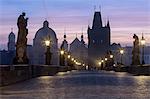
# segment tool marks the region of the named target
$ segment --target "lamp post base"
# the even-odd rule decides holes
[[[51,57],[52,53],[50,51],[50,47],[47,47],[47,50],[45,54],[46,58],[45,56],[45,63],[46,65],[50,65],[51,63]]]
[[[144,62],[146,61],[142,60],[142,65],[146,63]]]

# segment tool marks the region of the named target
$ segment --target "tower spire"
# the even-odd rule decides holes
[[[94,13],[96,10],[96,5],[94,5]]]
[[[13,28],[11,28],[11,32],[13,32]]]
[[[64,27],[64,40],[66,40],[66,29]]]
[[[77,37],[77,32],[76,34],[76,39]]]
[[[81,39],[82,42],[83,39],[83,29],[82,27]]]
[[[142,39],[144,39],[144,35],[142,31]]]
[[[99,5],[99,9],[101,13],[101,5]]]
[[[94,15],[93,24],[92,28],[101,28],[102,27],[102,23],[101,12],[95,12]]]
[[[107,17],[107,23],[106,27],[110,28],[109,17]]]
[[[107,21],[107,27],[111,28],[110,27],[110,24],[108,19]]]
[[[82,29],[81,40],[82,44],[85,44],[84,40],[83,31],[83,27]]]

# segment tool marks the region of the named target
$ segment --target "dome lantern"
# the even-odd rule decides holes
[[[43,27],[49,27],[49,23],[47,20],[45,22],[44,20]]]

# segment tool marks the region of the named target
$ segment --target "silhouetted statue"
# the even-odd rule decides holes
[[[25,18],[25,14],[23,11],[22,15],[20,15],[17,21],[18,31],[18,36],[16,46],[16,57],[14,59],[14,64],[28,64],[28,60],[26,51],[27,43],[27,38],[26,38],[28,33],[28,29],[27,28],[26,29],[27,25],[28,18]]]
[[[132,57],[132,64],[130,65],[140,65],[140,53],[139,40],[138,36],[135,34],[134,34],[133,38],[135,39],[133,43]]]

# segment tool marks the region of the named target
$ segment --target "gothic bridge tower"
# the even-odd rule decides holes
[[[93,66],[94,67],[98,65],[97,62],[99,60],[101,59],[99,58],[103,58],[107,52],[108,51],[110,50],[110,25],[108,20],[107,23],[105,26],[103,26],[102,21],[101,13],[99,12],[95,12],[94,15],[93,24],[91,29],[89,25],[88,27],[88,31],[87,29],[88,37],[88,61],[89,66]]]

